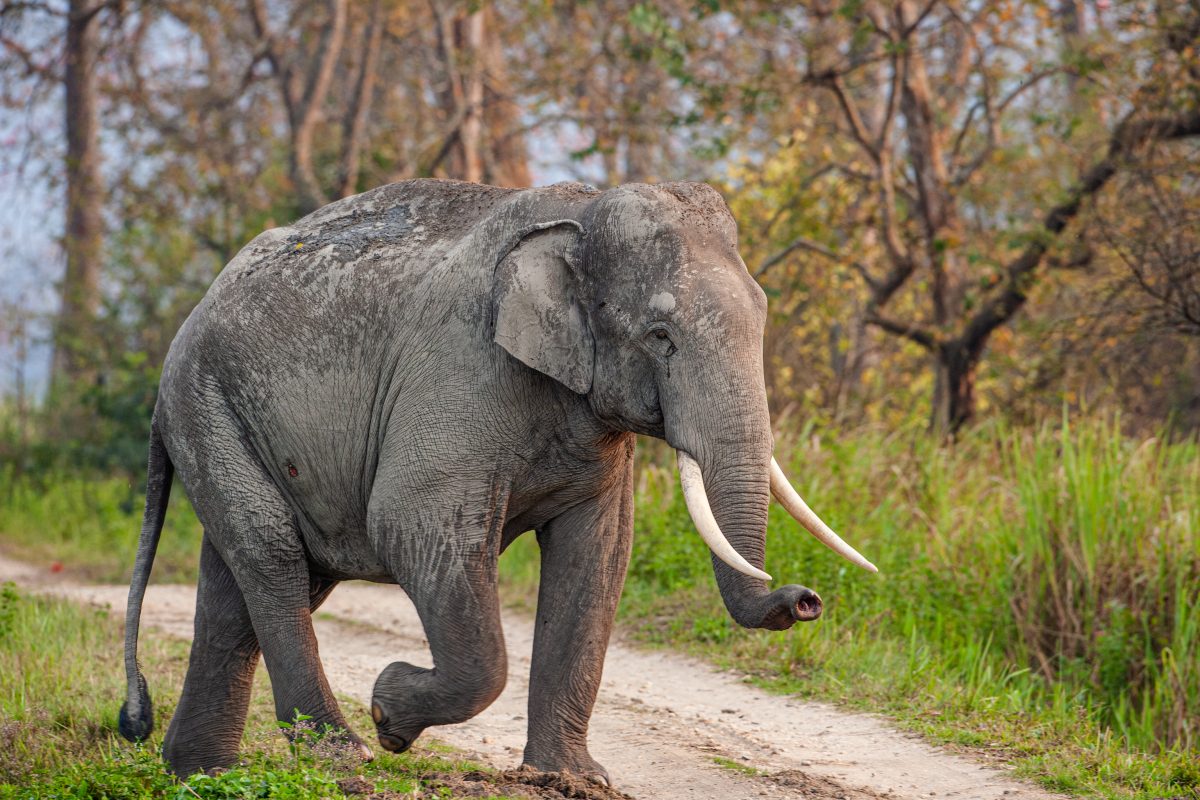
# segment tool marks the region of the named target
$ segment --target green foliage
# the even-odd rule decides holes
[[[0,639],[0,717],[6,721],[0,729],[0,783],[26,784],[32,774],[55,767],[93,751],[110,756],[116,737],[116,713],[124,693],[120,624],[105,611],[81,612],[68,603],[23,595],[9,586],[2,593],[4,629]],[[142,655],[148,661],[182,664],[186,651],[156,639],[145,644]]]
[[[76,577],[105,582],[127,582],[132,569],[141,523],[145,495],[127,478],[94,478],[63,469],[43,474],[19,476],[14,469],[0,469],[0,528],[6,544],[15,554],[37,566],[48,568],[58,565]],[[175,486],[155,561],[153,579],[157,582],[195,581],[202,529],[181,487]]]
[[[0,640],[12,635],[19,596],[16,591],[15,586],[12,582],[6,582],[0,589]]]
[[[58,453],[61,465],[76,469],[93,469],[103,474],[122,473],[143,482],[150,427],[162,364],[151,363],[145,352],[121,352],[96,382],[73,387],[76,397],[59,397],[52,416],[69,423],[78,423],[73,435],[61,437]]]
[[[187,789],[180,788],[175,796],[181,800],[189,796],[197,796],[206,800],[222,800],[226,798],[278,798],[282,800],[320,800],[342,794],[334,777],[325,770],[299,764],[286,768],[273,769],[264,764],[260,769],[239,768],[214,776],[200,774],[192,776],[186,781]]]
[[[754,676],[764,687],[881,711],[938,740],[992,751],[1052,788],[1100,796],[1152,798],[1196,791],[1200,746],[1200,611],[1200,448],[1194,440],[1131,439],[1114,423],[1090,422],[1025,430],[997,424],[973,433],[951,446],[940,446],[918,431],[886,435],[872,428],[839,434],[780,433],[776,455],[814,509],[881,569],[871,576],[833,555],[773,504],[767,543],[767,569],[782,581],[800,582],[821,592],[826,608],[823,619],[782,633],[741,630],[729,619],[714,585],[708,554],[690,522],[666,447],[640,448],[634,553],[619,614],[644,642],[682,648]],[[534,543],[518,541],[501,563],[510,595],[526,595],[536,567]]]

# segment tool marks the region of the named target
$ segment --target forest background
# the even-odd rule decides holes
[[[0,535],[29,554],[58,558],[84,541],[122,557],[131,551],[151,411],[162,360],[176,330],[225,263],[261,229],[285,224],[330,201],[399,179],[441,177],[519,187],[575,178],[603,187],[631,181],[703,180],[722,190],[739,224],[742,256],[770,298],[765,370],[775,422],[794,439],[790,452],[837,520],[866,533],[870,558],[909,578],[879,590],[832,571],[825,582],[860,604],[848,629],[892,644],[925,640],[952,684],[993,661],[1023,715],[1034,701],[1088,708],[1092,752],[1135,754],[1119,791],[1200,783],[1186,768],[1200,743],[1200,523],[1196,437],[1200,421],[1200,3],[1196,0],[927,0],[773,3],[504,0],[464,3],[388,0],[0,0],[0,167],[8,232],[0,252]],[[655,604],[705,579],[660,544],[688,524],[674,490],[659,486],[661,452],[643,456],[640,542],[659,542],[631,574],[631,612],[650,620]],[[837,665],[836,640],[801,655],[787,648],[785,679],[820,665],[851,679],[865,659]],[[734,637],[716,612],[685,631],[656,631],[700,646]],[[128,570],[100,559],[98,577],[119,578]],[[1058,788],[1091,786],[1085,766]],[[1021,743],[1037,756],[1059,745]],[[911,707],[916,687],[891,697]],[[995,566],[964,577],[963,563]],[[983,655],[970,631],[988,633]]]

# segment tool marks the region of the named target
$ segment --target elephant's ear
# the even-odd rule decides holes
[[[577,393],[585,394],[590,390],[593,370],[594,344],[577,297],[576,256],[582,237],[582,227],[572,219],[536,225],[521,232],[496,266],[492,298],[494,341],[521,362],[559,381]]]

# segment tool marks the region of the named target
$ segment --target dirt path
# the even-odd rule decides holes
[[[820,704],[771,695],[743,683],[738,677],[673,654],[643,651],[616,643],[609,647],[602,687],[591,723],[590,745],[593,755],[610,770],[615,786],[638,798],[666,800],[736,800],[755,797],[819,800],[861,800],[865,798],[958,798],[976,800],[1049,800],[1053,795],[957,755],[945,753],[870,716],[851,714]],[[335,691],[368,702],[375,676],[392,660],[431,664],[419,620],[407,598],[395,587],[350,582],[337,588],[318,615],[316,627],[326,672]],[[505,692],[487,711],[465,724],[431,729],[428,733],[498,768],[519,765],[525,736],[527,684],[533,629],[529,619],[508,612],[504,617],[511,675]],[[190,639],[195,591],[188,586],[151,586],[143,610],[143,638],[162,633]],[[83,586],[46,580],[44,575],[0,556],[0,580],[13,580],[67,597],[106,606],[123,614],[127,590],[125,586]],[[369,719],[352,720],[359,733],[369,737],[373,732]],[[714,763],[719,756],[747,767],[745,773]]]

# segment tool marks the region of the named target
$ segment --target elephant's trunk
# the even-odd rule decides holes
[[[737,571],[750,577],[768,581],[772,579],[770,575],[752,565],[731,545],[722,532],[713,515],[703,483],[703,475],[698,463],[686,452],[679,450],[677,453],[681,484],[690,515],[702,539],[708,546],[714,556]]]
[[[787,629],[796,622],[816,619],[822,612],[822,601],[813,590],[793,584],[770,591],[761,571],[765,558],[765,543],[769,498],[769,472],[770,450],[753,447],[732,458],[708,458],[701,462],[703,485],[698,488],[706,506],[711,501],[712,519],[720,537],[744,560],[741,565],[736,558],[726,559],[718,548],[713,548],[713,565],[721,595],[730,614],[739,625],[750,628]],[[689,459],[684,455],[680,464],[687,464]]]
[[[766,555],[767,513],[770,500],[770,464],[773,450],[766,393],[761,386],[725,380],[718,391],[709,394],[708,409],[689,408],[690,414],[668,415],[668,439],[679,451],[680,477],[692,519],[713,552],[713,568],[726,608],[738,625],[783,630],[801,620],[812,620],[821,615],[821,600],[814,591],[792,584],[772,591],[766,586],[770,578],[762,569]]]

